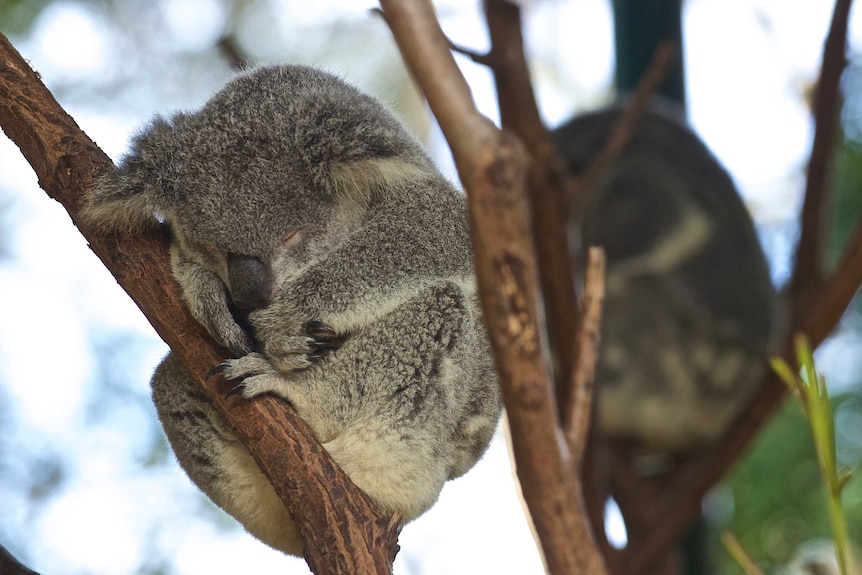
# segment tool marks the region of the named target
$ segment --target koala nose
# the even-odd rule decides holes
[[[231,253],[228,257],[228,279],[230,286],[230,293],[234,304],[239,308],[245,310],[253,310],[265,307],[271,302],[272,288],[272,277],[269,268],[260,258]]]

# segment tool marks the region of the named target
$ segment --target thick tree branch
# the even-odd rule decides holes
[[[39,177],[39,183],[50,196],[62,203],[90,246],[142,310],[161,337],[170,345],[232,427],[271,481],[296,521],[305,542],[308,563],[316,574],[389,573],[396,548],[397,526],[381,515],[368,498],[351,483],[316,440],[308,427],[287,404],[269,396],[248,400],[225,396],[226,387],[206,384],[205,373],[227,356],[189,315],[171,273],[165,239],[155,234],[130,236],[100,235],[79,218],[84,196],[110,164],[109,158],[87,137],[61,107],[5,37],[0,34],[0,126],[19,147]]]
[[[557,411],[545,358],[544,324],[538,304],[540,294],[525,187],[527,176],[527,155],[518,141],[477,113],[466,84],[455,63],[430,3],[422,0],[382,0],[381,5],[401,51],[423,91],[451,147],[462,183],[468,194],[477,277],[485,317],[497,364],[512,433],[512,442],[520,483],[551,573],[607,573],[593,540],[584,510],[576,474],[572,472],[566,447],[559,442]]]
[[[570,385],[575,367],[573,351],[576,347],[575,334],[580,317],[576,295],[574,261],[570,255],[567,235],[569,208],[567,198],[576,184],[542,121],[534,96],[523,45],[520,6],[506,0],[484,0],[485,11],[492,47],[490,53],[482,60],[493,69],[502,127],[513,131],[521,139],[529,153],[528,191],[535,235],[536,253],[545,308],[551,312],[546,315],[551,355],[556,361],[555,385],[559,407],[571,404],[572,389]]]

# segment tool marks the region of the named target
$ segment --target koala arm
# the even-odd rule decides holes
[[[427,285],[442,280],[450,280],[468,287],[467,291],[472,291],[473,276],[469,237],[463,196],[454,190],[441,178],[433,177],[414,183],[408,191],[399,193],[399,198],[372,209],[360,230],[352,235],[325,258],[318,261],[296,280],[292,290],[303,295],[300,300],[304,312],[315,314],[340,330],[368,323],[380,317]]]
[[[445,280],[455,282],[470,296],[474,290],[464,198],[439,176],[430,176],[413,183],[396,198],[370,208],[362,224],[323,257],[319,258],[283,285],[269,307],[252,312],[249,317],[257,337],[264,345],[268,356],[308,355],[309,349],[303,347],[309,336],[302,327],[305,322],[318,320],[330,325],[339,334],[346,334],[375,322],[425,287]],[[283,361],[286,370],[307,367],[307,362]]]
[[[207,330],[214,338],[236,356],[244,355],[253,349],[253,342],[251,337],[236,321],[229,308],[230,297],[221,279],[211,270],[187,255],[178,245],[171,245],[171,260],[174,274],[181,286],[184,298],[192,314]]]

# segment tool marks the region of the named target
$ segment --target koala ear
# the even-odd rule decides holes
[[[183,115],[176,115],[170,121],[159,116],[146,128],[133,139],[130,152],[123,157],[118,167],[113,167],[98,180],[92,193],[88,195],[82,214],[85,221],[104,230],[121,230],[129,232],[156,225],[160,219],[170,216],[170,199],[174,194],[178,175],[175,160],[181,147],[175,127],[176,123],[183,120]]]
[[[367,202],[380,195],[411,182],[426,178],[435,172],[426,165],[407,160],[401,157],[376,158],[337,164],[331,167],[331,176],[337,196],[363,202]]]

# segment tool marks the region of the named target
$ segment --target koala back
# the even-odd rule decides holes
[[[674,118],[654,110],[644,114],[627,147],[584,201],[579,232],[584,244],[603,246],[607,255],[606,292],[598,373],[598,421],[607,433],[635,440],[652,449],[686,450],[721,433],[753,391],[766,366],[765,358],[772,334],[775,298],[768,267],[749,215],[726,171],[694,133]],[[553,136],[575,174],[587,168],[622,112],[617,108],[580,116],[558,129]]]

